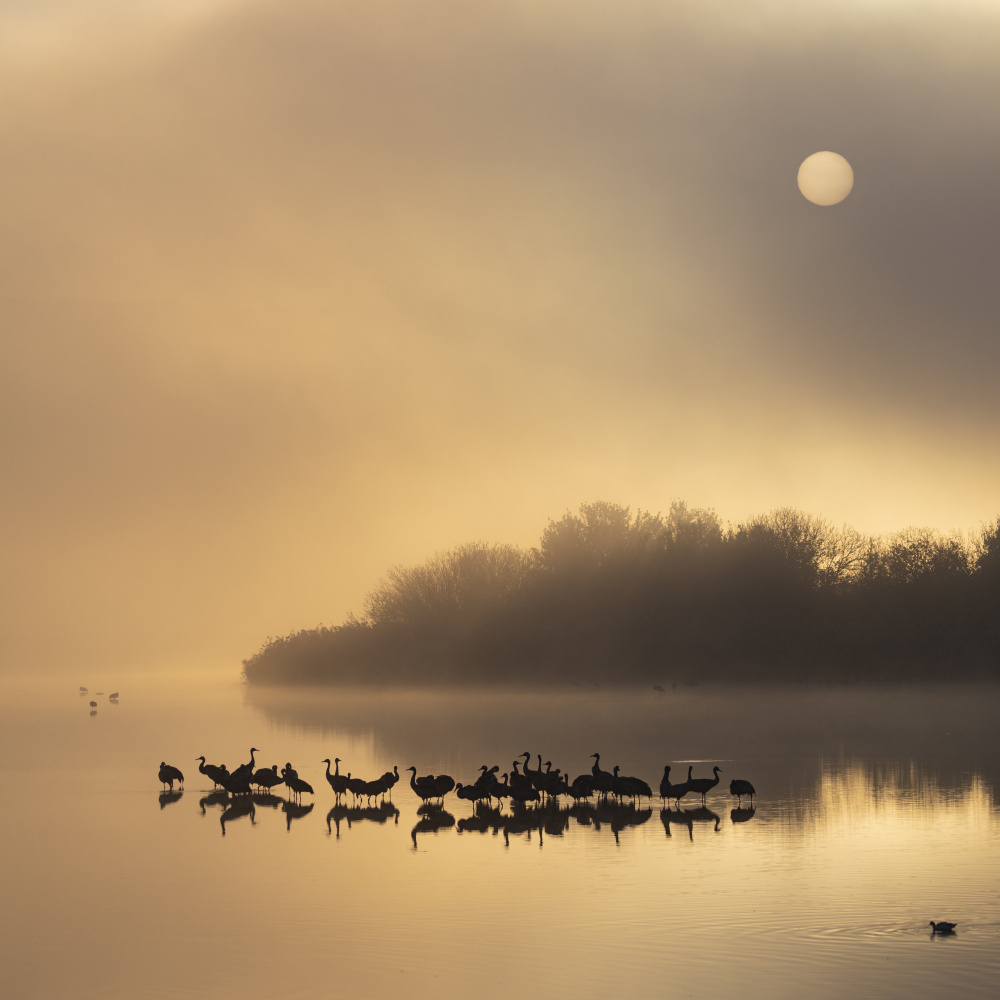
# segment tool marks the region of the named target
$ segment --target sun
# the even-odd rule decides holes
[[[822,206],[829,206],[841,202],[850,194],[854,184],[854,174],[850,163],[840,154],[829,151],[820,151],[809,156],[800,165],[797,179],[799,188],[804,197],[813,203]]]

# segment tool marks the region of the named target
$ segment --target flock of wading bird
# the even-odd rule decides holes
[[[505,838],[511,832],[561,833],[572,815],[581,824],[600,828],[602,821],[610,825],[616,837],[619,830],[642,823],[651,816],[651,809],[637,807],[643,797],[653,798],[653,791],[643,779],[619,774],[620,767],[603,771],[597,752],[590,772],[572,780],[538,755],[538,767],[530,767],[531,754],[525,751],[509,771],[499,775],[499,765],[479,767],[480,775],[470,784],[457,783],[447,774],[418,776],[416,767],[410,766],[410,788],[422,803],[417,811],[421,818],[412,832],[415,847],[417,832],[430,832],[456,825],[455,818],[444,810],[444,800],[449,793],[474,804],[474,818],[458,821],[458,830],[503,831]],[[207,763],[204,756],[197,757],[200,772],[212,781],[216,791],[201,801],[203,813],[207,804],[225,806],[221,822],[224,835],[226,821],[254,814],[254,803],[283,808],[288,824],[311,811],[314,805],[301,806],[301,795],[315,793],[311,785],[299,777],[289,761],[279,772],[278,765],[256,768],[257,747],[250,748],[250,760],[231,771],[226,766]],[[391,817],[398,823],[399,810],[391,803],[391,791],[400,778],[398,766],[371,781],[339,771],[340,758],[324,759],[325,775],[336,801],[327,818],[328,833],[335,821],[339,838],[341,820],[374,820],[382,824]],[[659,786],[660,799],[667,805],[660,814],[668,837],[671,825],[685,825],[690,835],[695,821],[714,821],[717,832],[721,818],[705,807],[706,796],[719,785],[721,768],[714,766],[712,777],[694,777],[691,764],[685,782],[673,783],[670,779],[671,766],[666,765]],[[740,803],[731,813],[732,822],[743,822],[753,817],[755,788],[745,779],[734,779],[728,788]],[[161,796],[161,807],[181,796],[172,790],[174,781],[184,784],[182,771],[162,761],[158,776],[166,790]],[[702,797],[700,809],[681,811],[681,800],[689,794]],[[277,785],[285,785],[289,796],[285,801],[272,794]],[[574,800],[570,809],[558,805],[560,796]],[[511,810],[506,816],[501,810],[506,800]],[[750,798],[750,809],[743,808],[742,798]],[[353,796],[353,809],[341,803]]]

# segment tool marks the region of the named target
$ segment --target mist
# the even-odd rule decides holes
[[[4,465],[3,671],[72,672],[85,665],[156,666],[242,660],[268,636],[344,620],[392,564],[414,564],[471,539],[531,546],[544,522],[597,497],[660,511],[680,496],[731,521],[787,504],[875,533],[916,525],[968,531],[996,514],[997,348],[991,268],[998,214],[992,190],[1000,156],[991,99],[1000,77],[991,45],[998,15],[980,5],[738,5],[511,3],[260,3],[4,6],[0,184],[0,452]],[[825,147],[847,155],[858,179],[849,200],[832,210],[806,204],[793,183],[799,161]]]

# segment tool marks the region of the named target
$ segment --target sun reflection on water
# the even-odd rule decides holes
[[[992,791],[979,773],[969,774],[962,786],[944,785],[917,760],[870,762],[855,757],[838,762],[822,761],[815,797],[806,807],[803,819],[829,833],[862,831],[866,829],[892,830],[900,839],[908,839],[931,829],[940,832],[947,829],[973,834],[987,831],[995,826],[997,817]]]

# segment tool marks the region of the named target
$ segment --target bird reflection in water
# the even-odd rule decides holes
[[[589,804],[573,805],[568,811],[578,825],[591,826],[599,832],[603,826],[609,826],[615,838],[616,844],[620,844],[619,835],[621,831],[644,824],[651,818],[652,808],[639,808],[633,804],[617,804],[604,802],[593,805]]]
[[[252,826],[255,822],[255,807],[251,796],[238,796],[229,800],[229,804],[220,817],[220,822],[222,829],[222,835],[225,836],[227,823],[249,815]]]
[[[161,810],[169,804],[179,801],[183,795],[183,790],[178,790],[176,791],[167,791],[159,794],[159,804]]]
[[[747,822],[755,816],[756,810],[755,806],[743,807],[733,808],[730,814],[731,822],[734,824]]]
[[[342,804],[333,806],[328,813],[326,819],[328,835],[332,834],[331,824],[336,824],[336,838],[340,838],[340,823],[346,819],[349,830],[354,822],[370,821],[383,825],[391,818],[398,825],[399,810],[392,802],[382,802],[378,806],[370,807],[348,807]]]
[[[660,817],[667,836],[672,836],[671,825],[677,825],[685,827],[689,834],[689,839],[693,841],[693,828],[695,823],[714,823],[714,832],[720,832],[721,817],[706,807],[697,807],[699,808],[682,810],[666,809],[661,810]]]
[[[455,817],[441,806],[426,803],[418,808],[417,813],[421,817],[412,829],[411,834],[414,849],[417,849],[417,834],[436,833],[440,830],[453,827],[456,823]]]
[[[281,808],[286,817],[286,829],[290,831],[293,820],[298,820],[309,814],[313,810],[315,803],[304,805],[293,800],[282,800]]]
[[[229,801],[228,793],[220,790],[210,793],[199,800],[202,815],[206,815],[206,806],[220,806],[224,808],[228,805]]]
[[[286,800],[281,797],[268,792],[256,792],[251,795],[252,800],[256,807],[263,808],[278,809],[282,807]]]
[[[618,843],[618,835],[622,830],[645,823],[651,817],[651,809],[638,808],[632,805],[603,804],[599,805],[579,804],[571,806],[562,806],[552,800],[540,805],[515,804],[508,814],[482,803],[477,803],[472,816],[458,821],[459,833],[491,833],[495,836],[503,834],[505,845],[509,846],[511,836],[525,835],[528,842],[532,841],[534,832],[538,834],[539,848],[544,847],[544,836],[562,836],[569,827],[571,818],[579,825],[592,827],[598,831],[609,826]]]
[[[491,830],[495,836],[502,827],[506,817],[501,809],[492,807],[485,803],[481,802],[475,804],[472,817],[459,819],[457,823],[457,829],[459,833],[485,833]]]
[[[603,804],[599,806],[593,806],[573,807],[591,811],[595,814],[594,825],[596,830],[600,831],[602,823],[610,826],[615,839],[616,845],[620,844],[619,835],[623,830],[641,825],[648,821],[652,815],[652,807],[640,808],[633,804],[625,805],[615,805]]]

